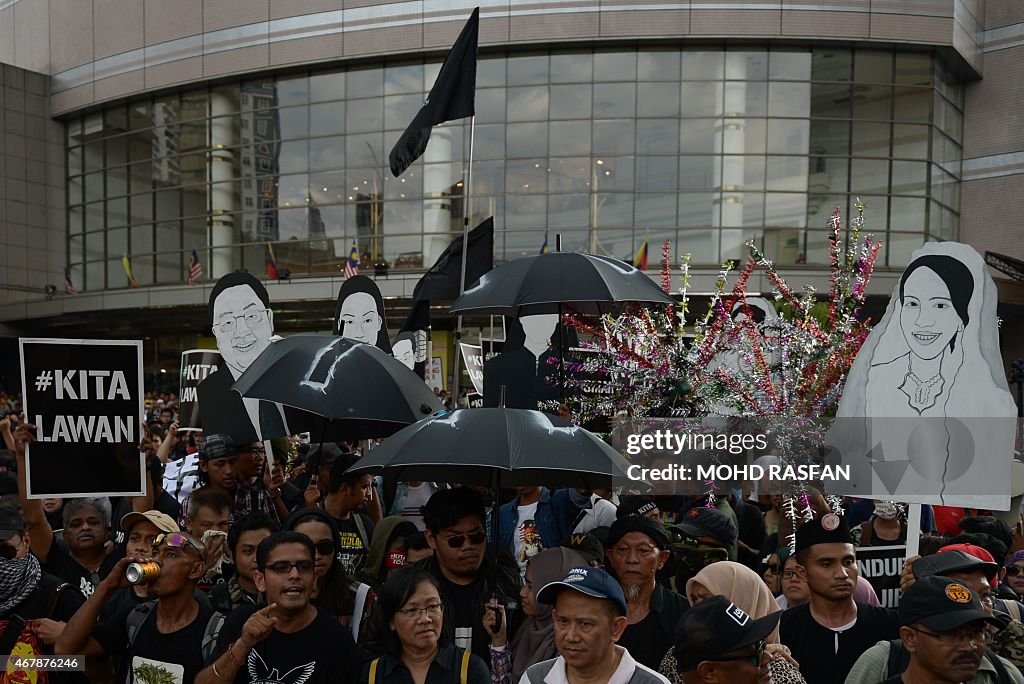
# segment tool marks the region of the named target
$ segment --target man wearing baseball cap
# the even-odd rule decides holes
[[[544,585],[537,594],[537,601],[555,606],[553,612],[555,646],[560,655],[556,658],[535,664],[525,672],[519,684],[566,684],[583,681],[593,684],[603,684],[613,681],[617,684],[668,684],[667,680],[657,672],[635,661],[627,649],[617,643],[627,627],[627,602],[619,583],[602,569],[576,566],[562,580]]]
[[[716,509],[703,506],[695,506],[681,516],[678,523],[670,527],[673,537],[672,549],[675,555],[675,580],[677,589],[681,590],[686,587],[686,582],[698,573],[704,567],[718,561],[735,560],[736,556],[738,533],[737,527],[727,515]]]
[[[855,602],[853,595],[858,576],[855,552],[847,525],[843,518],[833,513],[828,513],[819,518],[806,523],[796,531],[796,571],[807,583],[810,594],[810,602],[785,611],[780,622],[780,638],[782,643],[790,648],[807,684],[833,684],[843,681],[859,657],[880,639],[894,639],[899,632],[896,611]]]
[[[976,681],[986,650],[988,638],[987,624],[997,621],[983,606],[977,594],[960,581],[946,577],[930,576],[917,581],[901,598],[899,612],[900,626],[900,639],[904,648],[909,654],[909,662],[904,672],[891,675],[884,684],[956,684]],[[986,682],[1024,682],[1016,667],[1000,664],[994,668],[996,676],[977,679]]]
[[[678,624],[675,653],[681,654],[677,662],[684,684],[754,684],[760,681],[769,681],[770,676],[764,654],[766,640],[779,622],[782,612],[778,611],[756,620],[722,596],[714,596],[700,602],[685,613]]]
[[[618,519],[610,528],[605,546],[610,567],[627,600],[627,625],[619,641],[636,660],[649,668],[656,669],[673,642],[675,626],[688,604],[684,598],[656,581],[656,575],[669,558],[669,538],[664,526],[658,521],[644,516],[634,515]]]

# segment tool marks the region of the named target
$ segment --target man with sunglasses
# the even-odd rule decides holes
[[[681,654],[677,659],[682,681],[686,684],[769,684],[771,680],[764,653],[766,640],[778,623],[782,614],[781,610],[756,620],[722,596],[713,596],[700,602],[685,613],[678,626],[674,653]]]
[[[508,633],[514,634],[523,617],[517,600],[521,585],[518,564],[502,549],[498,558],[491,558],[486,553],[487,543],[485,503],[480,494],[467,486],[436,492],[424,507],[425,536],[434,554],[420,562],[422,568],[434,576],[440,584],[445,617],[443,629],[448,640],[490,662],[489,647],[491,637],[483,625],[483,613],[495,598],[504,605]]]
[[[213,610],[194,596],[195,586],[205,571],[203,544],[187,534],[178,532],[161,534],[154,540],[153,561],[159,568],[159,575],[148,583],[149,595],[155,600],[135,606],[126,606],[106,621],[96,622],[102,607],[118,589],[130,586],[125,573],[129,564],[141,560],[127,556],[119,561],[107,578],[102,581],[93,594],[70,620],[54,647],[58,655],[82,654],[95,657],[122,655],[128,659],[129,683],[161,680],[191,683],[203,666],[202,644]]]
[[[559,657],[532,665],[523,675],[520,684],[567,684],[574,682],[633,684],[667,684],[667,680],[657,672],[636,661],[627,648],[617,643],[628,625],[626,599],[619,584],[604,570],[588,567],[575,567],[570,570],[562,580],[549,583],[537,591],[537,601],[554,606],[552,616],[555,646]]]
[[[734,558],[736,552],[738,535],[736,526],[727,515],[716,509],[699,505],[690,509],[681,515],[678,523],[668,528],[673,536],[672,543],[675,565],[675,585],[680,594],[685,590],[686,582],[707,565]]]
[[[627,625],[619,641],[639,663],[653,669],[658,668],[664,655],[672,645],[675,625],[687,607],[686,599],[657,582],[656,575],[669,559],[669,536],[661,522],[644,516],[634,515],[618,519],[609,530],[606,546],[609,565],[620,584],[628,604]]]
[[[255,582],[265,601],[258,606],[242,606],[227,618],[218,636],[215,660],[195,678],[196,684],[256,684],[262,682],[303,682],[307,684],[352,684],[358,674],[359,654],[349,631],[330,615],[319,610],[311,602],[316,580],[313,543],[305,534],[282,530],[262,540],[257,548]]]

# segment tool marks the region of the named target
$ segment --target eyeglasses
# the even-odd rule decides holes
[[[252,455],[257,455],[266,456],[266,449],[263,447],[253,447],[247,448],[240,449],[240,453],[248,453]]]
[[[333,556],[335,552],[334,542],[328,539],[314,543],[316,554],[322,556]]]
[[[1009,577],[1015,577],[1021,574],[1024,570],[1024,566],[1016,565],[1011,565],[1006,567],[1006,575]]]
[[[218,323],[213,326],[223,333],[233,333],[237,327],[237,319],[244,318],[247,326],[251,328],[264,322],[267,309],[256,310],[248,311],[242,315],[232,316]]]
[[[450,536],[446,540],[447,544],[452,548],[461,548],[467,540],[472,545],[478,545],[483,544],[486,540],[486,533],[482,531],[478,531],[467,534],[458,534]]]
[[[400,609],[397,613],[408,619],[413,619],[418,618],[421,613],[431,617],[436,617],[441,615],[443,611],[443,605],[439,603],[431,604],[421,608],[416,607]]]
[[[767,641],[763,640],[755,644],[755,651],[749,654],[734,656],[724,656],[716,658],[707,659],[713,662],[724,662],[743,661],[748,662],[756,667],[759,666],[766,647]]]
[[[784,570],[781,575],[783,579],[789,580],[797,577],[797,572],[793,570]]]
[[[154,549],[162,545],[174,548],[182,548],[188,546],[201,555],[203,552],[199,545],[186,535],[179,533],[169,533],[167,534],[161,534],[156,537],[153,543]]]
[[[267,565],[266,568],[273,573],[282,575],[290,573],[293,568],[299,570],[300,574],[308,574],[314,571],[315,566],[313,561],[307,560],[301,560],[296,562],[282,561],[278,561]]]
[[[978,627],[968,628],[946,632],[937,633],[914,627],[910,628],[934,638],[935,638],[943,645],[949,647],[957,646],[962,643],[969,643],[972,648],[988,644],[991,639],[988,630],[983,626]]]

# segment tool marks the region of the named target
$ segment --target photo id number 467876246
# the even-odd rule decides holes
[[[27,672],[56,671],[85,671],[85,656],[35,656],[27,657],[11,655],[12,656],[0,656],[0,671],[22,670]]]

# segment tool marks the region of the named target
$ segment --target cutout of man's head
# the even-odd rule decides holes
[[[379,288],[373,280],[365,276],[354,276],[345,280],[339,291],[335,315],[335,334],[351,340],[374,345],[390,355],[392,350],[385,323],[386,319],[383,301]]]
[[[524,345],[538,357],[538,349],[542,354],[549,345],[552,336],[559,320],[558,314],[540,314],[519,317],[519,321],[523,328],[526,340]]]
[[[395,339],[393,346],[393,353],[394,357],[410,369],[414,369],[417,362],[423,362],[425,359],[425,344],[421,350],[417,345],[417,335],[424,331],[407,331],[399,334]]]
[[[263,284],[250,273],[235,272],[221,277],[212,290],[208,305],[209,321],[223,359],[236,377],[245,371],[270,343],[273,335],[273,313],[270,309],[269,295]]]

